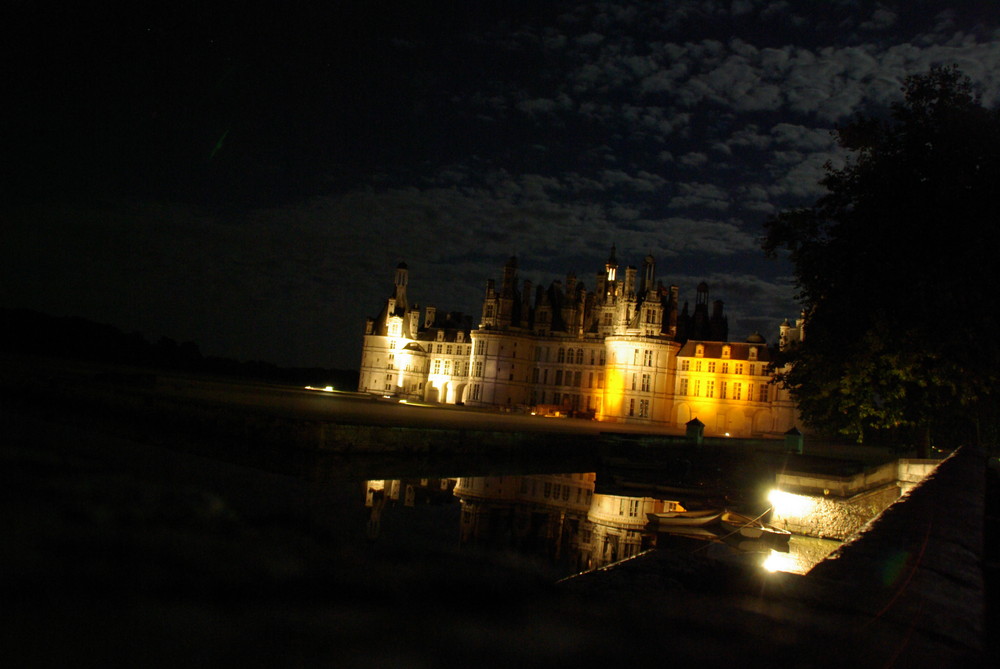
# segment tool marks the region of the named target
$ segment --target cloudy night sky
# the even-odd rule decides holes
[[[691,301],[702,279],[726,305],[733,340],[758,330],[773,342],[778,323],[797,314],[789,263],[764,259],[759,247],[763,221],[777,211],[815,201],[824,162],[842,160],[829,131],[858,113],[879,113],[899,98],[902,79],[936,64],[956,64],[978,84],[988,107],[1000,99],[1000,3],[905,0],[585,2],[378,1],[307,4],[211,1],[146,4],[91,3],[75,8],[49,2],[15,3],[7,12],[3,58],[8,95],[3,107],[3,241],[0,259],[0,305],[84,317],[132,331],[198,342],[203,353],[302,366],[358,367],[363,323],[390,293],[393,269],[402,260],[410,267],[409,297],[420,304],[478,315],[483,289],[511,254],[518,257],[521,278],[546,285],[573,272],[589,288],[613,243],[620,263],[638,265],[649,252],[656,258],[658,279],[680,286],[681,299]]]

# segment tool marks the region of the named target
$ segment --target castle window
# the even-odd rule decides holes
[[[611,326],[612,324],[612,313],[608,312],[604,314],[604,325],[607,326]]]
[[[564,370],[557,370],[555,373],[555,378],[554,385],[558,386],[562,385],[563,371]]]
[[[733,388],[733,400],[741,400],[742,383],[734,383]]]
[[[602,389],[604,385],[604,373],[598,373],[598,377],[597,388]]]
[[[680,385],[679,394],[685,397],[688,393],[689,387],[689,381],[687,378],[682,378],[680,381]]]
[[[650,374],[643,374],[641,384],[641,390],[647,393],[650,389]]]
[[[720,399],[725,399],[726,397],[727,383],[726,381],[721,381],[720,384],[720,391],[719,395]]]
[[[581,372],[577,370],[574,374],[574,385],[577,387],[581,387]]]
[[[758,352],[758,351],[757,347],[750,347],[749,354],[749,359],[752,360],[757,360]]]
[[[769,386],[765,384],[761,384],[759,390],[759,402],[769,402]]]
[[[628,415],[630,416],[634,416],[635,414],[635,400],[630,398],[629,402],[629,406]]]
[[[701,360],[697,360],[696,362],[695,360],[695,371],[698,372],[702,371],[702,362]]]
[[[436,347],[436,353],[441,354],[443,350],[443,345],[439,344],[437,344]]]
[[[451,344],[450,344],[446,346],[446,354],[451,355],[453,352],[453,348]]]
[[[440,374],[441,368],[441,360],[437,359],[433,361],[433,374]]]
[[[707,371],[713,374],[716,370],[716,362],[714,361],[709,361]]]
[[[727,362],[723,362],[721,366],[721,373],[726,374],[730,373],[729,372],[729,363]]]
[[[756,365],[750,363],[749,368],[749,375],[753,376],[756,375]]]
[[[576,363],[579,364],[583,364],[584,358],[584,356],[583,349],[577,349],[576,356]]]
[[[714,397],[715,381],[713,380],[706,380],[706,397],[710,398]]]
[[[639,401],[639,417],[648,417],[649,413],[649,400],[643,399]],[[636,500],[636,505],[638,502]]]
[[[586,387],[593,388],[594,386],[594,374],[595,373],[591,372],[588,375],[588,386]]]
[[[690,360],[686,359],[685,359],[681,361],[681,371],[689,371],[690,367]]]
[[[731,351],[731,347],[728,345],[724,345],[722,351],[722,357],[726,359],[730,358]]]
[[[451,361],[447,359],[444,363],[443,373],[446,375],[450,375],[451,371]]]
[[[561,363],[565,362],[565,349],[561,347],[558,349],[557,362]]]
[[[485,317],[488,318],[492,318],[494,314],[494,307],[492,304],[488,304],[485,309]]]
[[[464,332],[458,332],[457,335],[457,341],[459,342],[463,342],[464,340]]]
[[[631,390],[636,390],[637,374],[633,373],[632,375],[631,382]]]
[[[704,355],[704,345],[700,344],[699,343],[696,347],[696,354],[695,352],[696,357],[703,357]]]
[[[444,331],[442,330],[438,330],[436,334],[436,337],[437,341],[443,341],[444,337]]]
[[[590,365],[595,365],[596,350],[592,349],[591,348],[590,355]]]

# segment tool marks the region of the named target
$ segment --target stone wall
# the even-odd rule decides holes
[[[899,497],[900,489],[893,481],[867,491],[848,497],[813,495],[802,495],[803,509],[797,512],[782,512],[779,504],[772,513],[771,522],[775,526],[786,529],[794,533],[816,537],[844,540],[858,531],[892,504]]]

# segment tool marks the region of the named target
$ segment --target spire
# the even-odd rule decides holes
[[[605,265],[605,274],[608,282],[614,282],[616,278],[616,274],[618,266],[616,258],[616,248],[614,244],[612,244],[610,255]]]
[[[406,293],[406,288],[408,281],[408,268],[405,262],[400,262],[396,270],[394,279],[395,291],[394,295],[397,308],[401,308],[404,312],[408,307]]]

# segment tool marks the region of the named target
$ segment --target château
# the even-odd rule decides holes
[[[630,265],[620,271],[614,246],[590,291],[573,274],[546,287],[518,281],[516,257],[506,261],[500,281],[488,280],[478,319],[411,304],[407,293],[409,277],[405,262],[396,267],[393,290],[377,315],[366,321],[359,385],[362,392],[424,402],[494,408],[505,411],[581,417],[616,423],[641,423],[680,428],[695,418],[704,424],[706,435],[773,436],[783,434],[798,423],[796,409],[786,390],[774,383],[770,364],[775,352],[757,332],[742,341],[730,341],[723,302],[710,300],[707,283],[698,285],[694,307],[678,306],[678,288],[656,280],[654,258],[647,255],[640,271]],[[786,346],[802,338],[802,322],[785,322],[779,326],[779,346]]]

